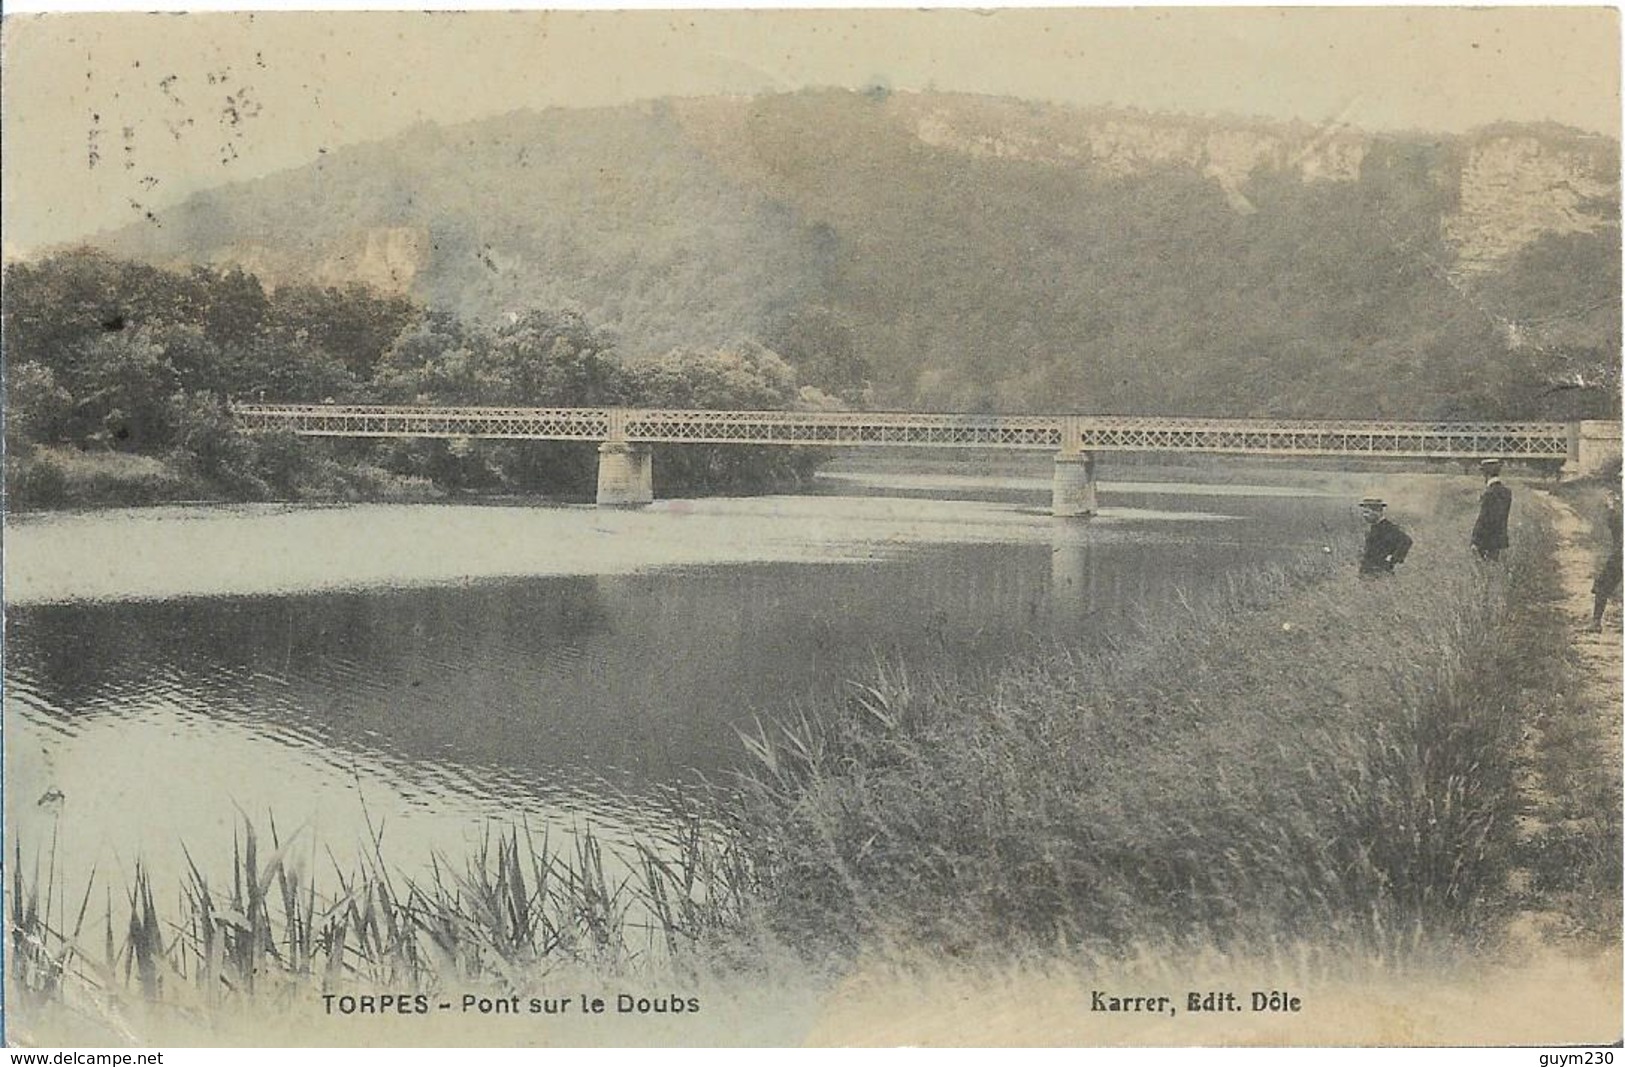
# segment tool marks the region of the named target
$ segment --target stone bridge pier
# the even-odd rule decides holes
[[[1055,457],[1052,491],[1052,515],[1061,518],[1086,518],[1094,515],[1098,511],[1094,456],[1082,449],[1082,421],[1075,417],[1065,417],[1062,426],[1062,449]]]
[[[1622,427],[1619,421],[1587,420],[1570,425],[1569,457],[1564,467],[1564,474],[1580,476],[1603,473],[1620,462],[1622,451]]]
[[[1097,497],[1093,455],[1083,452],[1069,453],[1063,452],[1056,455],[1052,488],[1052,514],[1060,518],[1081,518],[1093,516],[1097,510]]]
[[[649,446],[612,439],[600,445],[596,501],[598,507],[642,507],[654,501],[652,482],[652,458]]]

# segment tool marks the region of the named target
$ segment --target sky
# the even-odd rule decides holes
[[[5,244],[8,257],[160,213],[192,192],[309,163],[323,150],[394,134],[419,121],[454,122],[525,108],[604,105],[671,95],[747,94],[822,86],[978,92],[1065,103],[1343,123],[1366,129],[1459,132],[1497,121],[1550,121],[1619,136],[1620,26],[1613,7],[1180,8],[837,10],[7,14],[0,39]]]

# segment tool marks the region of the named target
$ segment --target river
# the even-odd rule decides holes
[[[1215,484],[1104,476],[1101,515],[1087,522],[1048,517],[1047,461],[988,470],[836,468],[809,495],[664,501],[639,512],[556,506],[422,505],[183,507],[18,516],[7,521],[4,704],[7,841],[45,858],[54,837],[59,867],[81,878],[93,863],[118,885],[141,857],[155,870],[181,871],[184,853],[226,860],[243,817],[343,859],[382,828],[388,858],[407,870],[472,849],[492,825],[520,822],[561,836],[588,825],[613,848],[667,827],[671,800],[703,776],[717,781],[746,758],[735,730],[872,675],[877,663],[900,663],[915,673],[983,671],[1038,640],[1088,645],[1164,603],[1355,523],[1346,478],[1271,478],[1268,468]]]

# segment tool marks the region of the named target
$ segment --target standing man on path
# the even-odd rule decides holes
[[[1481,470],[1487,482],[1481,497],[1479,513],[1471,534],[1471,545],[1481,559],[1489,561],[1499,560],[1500,552],[1509,546],[1507,527],[1512,500],[1511,491],[1501,480],[1501,461],[1487,458],[1481,464]]]
[[[1385,517],[1386,502],[1373,497],[1367,497],[1360,502],[1361,515],[1368,525],[1359,570],[1361,577],[1393,574],[1395,565],[1403,562],[1413,543],[1411,537]]]
[[[1625,530],[1622,526],[1622,512],[1620,490],[1616,486],[1608,494],[1606,519],[1612,542],[1611,552],[1593,582],[1593,617],[1587,631],[1600,634],[1608,602],[1615,597],[1621,586],[1622,578],[1625,574],[1625,559],[1622,555],[1622,546],[1625,542]]]

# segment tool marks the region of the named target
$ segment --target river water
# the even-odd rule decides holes
[[[735,730],[872,675],[878,662],[920,671],[983,671],[1036,640],[1087,644],[1165,602],[1353,525],[1349,488],[1332,475],[1314,487],[1259,484],[1105,480],[1101,515],[1085,523],[1048,517],[1047,463],[992,473],[856,469],[824,477],[813,495],[667,501],[634,513],[554,506],[414,506],[171,508],[15,517],[7,523],[4,712],[7,839],[37,857],[56,839],[57,866],[82,875],[93,863],[117,885],[140,857],[156,870],[182,871],[185,855],[226,858],[243,817],[344,858],[382,827],[387,858],[407,870],[472,848],[493,824],[525,823],[564,836],[585,825],[615,847],[669,826],[669,799],[702,777],[721,778],[746,759]]]

